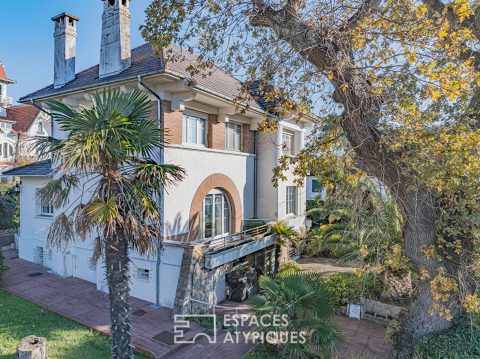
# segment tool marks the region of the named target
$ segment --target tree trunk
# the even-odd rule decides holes
[[[106,259],[106,268],[107,280],[109,288],[109,294],[111,325],[111,349],[112,359],[129,359],[133,357],[131,342],[130,307],[129,302],[129,268],[128,245],[121,229],[117,227],[117,232],[115,236],[107,238],[105,251]]]
[[[445,276],[458,277],[458,273],[452,263],[432,257],[427,257],[423,249],[436,244],[436,229],[435,224],[436,218],[433,195],[426,189],[419,188],[403,198],[398,199],[404,209],[405,218],[404,231],[405,252],[417,271],[422,268],[427,270],[429,278],[424,281],[418,280],[416,284],[414,298],[408,309],[402,313],[400,320],[402,328],[397,341],[399,350],[396,354],[397,359],[409,358],[413,354],[416,343],[423,337],[429,334],[443,331],[452,325],[452,321],[444,318],[433,308],[434,300],[430,286],[431,280],[437,275],[437,271],[441,268],[445,269]],[[440,303],[449,310],[453,320],[462,314],[462,309],[458,299],[458,295],[451,295],[450,300]]]

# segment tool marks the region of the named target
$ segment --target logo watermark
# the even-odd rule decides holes
[[[289,320],[287,315],[264,315],[260,316],[241,314],[222,314],[220,317],[215,314],[187,314],[187,315],[174,315],[174,343],[179,344],[189,344],[194,343],[199,337],[205,337],[209,343],[232,343],[236,344],[243,343],[261,343],[278,344],[282,343],[303,344],[306,342],[306,338],[305,333],[289,330]],[[210,330],[206,332],[195,333],[191,327],[191,323],[203,324],[208,326]],[[224,335],[219,335],[221,330]]]

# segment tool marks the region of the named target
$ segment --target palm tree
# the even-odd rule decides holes
[[[66,134],[64,139],[46,138],[37,138],[35,148],[43,155],[49,155],[55,167],[55,176],[39,193],[39,200],[50,202],[61,211],[50,227],[47,243],[54,245],[75,241],[76,235],[83,240],[88,237],[96,237],[95,260],[104,253],[109,294],[111,325],[111,354],[114,359],[132,358],[129,294],[129,250],[134,250],[143,255],[151,253],[161,245],[158,198],[161,187],[180,181],[184,175],[184,170],[174,165],[160,164],[155,161],[155,156],[164,144],[163,130],[150,118],[150,103],[147,95],[139,90],[126,94],[112,89],[92,95],[93,106],[76,110],[58,101],[51,101],[47,104],[51,110],[53,119]]]
[[[320,274],[306,274],[293,271],[288,274],[278,276],[274,279],[267,276],[262,276],[259,281],[261,294],[250,299],[248,303],[258,317],[270,316],[272,320],[268,321],[264,318],[263,322],[278,324],[262,328],[267,332],[277,332],[279,337],[287,338],[286,333],[289,339],[284,341],[281,345],[276,346],[281,357],[290,359],[313,357],[328,358],[339,349],[343,341],[340,329],[333,320],[333,309],[324,286],[321,282]],[[303,341],[300,334],[306,339]]]
[[[294,248],[298,247],[300,234],[291,226],[287,226],[280,222],[278,222],[271,225],[270,229],[272,233],[276,235],[275,250],[275,271],[279,270],[281,265],[280,261],[281,251],[282,247],[290,246]]]

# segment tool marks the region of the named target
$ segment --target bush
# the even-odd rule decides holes
[[[15,192],[11,186],[0,185],[0,230],[13,229],[18,228],[19,224],[19,196]]]
[[[278,273],[279,276],[292,274],[293,273],[301,271],[301,265],[295,261],[291,260],[286,262],[280,267],[280,269]]]
[[[378,299],[383,289],[379,276],[374,272],[367,272],[360,275],[353,273],[336,273],[330,276],[322,276],[321,281],[326,285],[326,289],[329,294],[329,297],[333,305],[337,307],[354,301],[358,302],[362,296],[373,300]]]
[[[480,358],[480,327],[467,317],[462,317],[449,329],[442,334],[430,335],[424,338],[417,344],[414,359],[436,359],[440,358],[459,359],[472,359]]]

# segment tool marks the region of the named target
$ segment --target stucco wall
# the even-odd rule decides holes
[[[202,147],[184,146],[172,146],[165,148],[165,162],[174,164],[183,167],[187,172],[185,179],[176,185],[167,188],[167,194],[165,198],[165,233],[166,237],[187,233],[189,229],[189,223],[190,209],[197,189],[205,178],[217,173],[225,174],[233,181],[240,195],[243,212],[243,218],[253,218],[253,212],[254,160],[254,156],[242,153],[214,150]]]

